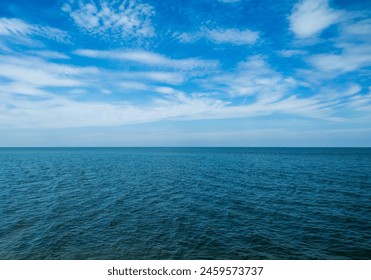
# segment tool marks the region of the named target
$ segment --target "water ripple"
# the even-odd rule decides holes
[[[371,259],[371,191],[371,149],[273,149],[251,148],[92,148],[61,148],[57,149],[0,149],[0,259]]]

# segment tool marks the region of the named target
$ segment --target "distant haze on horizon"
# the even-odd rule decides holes
[[[188,1],[122,0],[109,1],[95,0],[22,1],[18,0],[3,0],[0,9],[0,147],[148,146],[235,147],[371,147],[371,2],[358,0],[286,0],[282,1],[262,0],[192,0]]]

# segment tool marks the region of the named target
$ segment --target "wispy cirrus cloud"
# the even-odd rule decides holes
[[[368,92],[362,95],[355,95],[350,98],[350,106],[352,106],[355,110],[368,113],[370,118],[371,118],[371,86],[368,90]]]
[[[349,72],[353,72],[371,65],[371,50],[370,46],[371,42],[371,22],[367,14],[362,14],[359,17],[356,13],[348,12],[344,12],[344,17],[348,19],[341,22],[338,27],[339,30],[337,35],[332,38],[334,46],[334,50],[331,54],[330,52],[312,54],[308,59],[309,63],[319,70],[331,76],[343,74]]]
[[[137,0],[107,1],[78,1],[71,1],[62,6],[62,10],[70,15],[76,25],[87,32],[111,39],[121,39],[127,37],[151,37],[155,35],[154,29],[152,25],[152,18],[155,12],[152,6]]]
[[[92,58],[107,59],[112,59],[131,62],[136,63],[153,66],[157,66],[168,67],[178,69],[185,69],[208,68],[213,68],[218,67],[218,62],[211,60],[201,60],[196,58],[174,59],[169,58],[163,55],[157,53],[140,50],[101,50],[81,49],[73,52],[78,55]]]
[[[241,30],[233,28],[234,29],[214,29],[202,28],[200,32],[192,33],[183,33],[176,36],[179,41],[184,43],[188,43],[195,42],[199,40],[204,39],[208,40],[216,44],[229,44],[241,46],[244,45],[254,45],[259,38],[259,32],[254,31],[247,29],[243,29]]]
[[[29,54],[38,57],[40,57],[48,59],[70,59],[70,56],[64,53],[59,52],[55,51],[45,50],[31,50],[26,52]]]
[[[145,81],[145,83],[149,83],[150,84],[158,82],[160,83],[172,85],[179,85],[185,82],[186,77],[185,77],[184,73],[175,72],[169,71],[157,71],[149,70],[147,71],[140,71],[126,72],[122,72],[118,74],[114,74],[114,76],[118,79],[125,79],[125,81]]]
[[[351,72],[371,65],[371,52],[369,46],[365,46],[359,47],[354,46],[350,48],[346,47],[341,54],[320,54],[314,55],[308,58],[308,60],[313,66],[322,71],[328,73],[339,75],[347,72]]]
[[[93,101],[86,102],[71,100],[61,96],[35,101],[18,97],[15,106],[7,107],[7,103],[3,104],[2,113],[0,117],[0,126],[4,128],[10,127],[15,128],[57,128],[111,126],[145,123],[150,123],[165,120],[196,120],[237,118],[263,116],[277,113],[302,117],[335,121],[339,121],[343,119],[332,116],[333,112],[329,104],[324,103],[315,98],[300,99],[294,95],[276,102],[233,105],[220,99],[186,94],[180,91],[162,88],[157,88],[157,91],[164,94],[149,103],[141,106],[122,101],[113,103]],[[15,104],[13,98],[9,103]]]
[[[221,30],[206,30],[206,38],[215,43],[229,43],[237,45],[253,44],[257,41],[259,37],[259,33],[248,29],[241,30],[235,29],[223,29]]]
[[[317,82],[336,77],[347,73],[359,71],[361,69],[367,72],[366,68],[371,65],[371,51],[370,47],[371,41],[371,24],[369,11],[356,11],[342,10],[331,7],[329,0],[303,0],[295,5],[289,18],[291,31],[295,34],[296,38],[301,40],[302,47],[308,46],[308,40],[311,46],[316,43],[320,43],[324,44],[325,40],[309,40],[320,37],[321,32],[332,26],[337,27],[331,32],[326,35],[326,48],[321,51],[321,47],[313,51],[309,51],[305,59],[314,69],[300,69],[301,74],[306,74],[307,78]],[[285,57],[301,54],[305,50],[285,50],[278,53]]]
[[[197,30],[193,33],[176,33],[184,15],[184,4],[178,1],[158,2],[131,1],[67,0],[60,19],[69,19],[76,25],[63,23],[70,33],[18,19],[0,18],[0,96],[0,128],[53,128],[86,127],[99,131],[99,127],[116,126],[174,120],[198,120],[227,119],[230,124],[234,118],[247,118],[236,123],[255,122],[257,127],[264,121],[278,127],[290,119],[294,122],[308,122],[321,125],[328,122],[349,123],[357,116],[365,128],[370,117],[370,94],[367,90],[370,63],[371,25],[368,13],[337,10],[324,0],[300,1],[291,11],[291,6],[280,15],[259,14],[260,9],[255,10],[257,17],[248,18],[245,13],[238,16],[232,13],[256,9],[258,5],[233,4],[241,1],[225,0],[205,1],[187,10],[195,19],[195,23],[182,30]],[[291,12],[289,29],[295,34],[294,40],[284,32],[277,34],[277,29],[270,21],[287,26],[287,14]],[[139,48],[134,38],[150,38],[154,44],[146,45],[145,50]],[[109,40],[109,48],[97,40],[91,40],[87,33]],[[246,28],[246,18],[251,19],[251,26],[261,26],[265,33]],[[211,4],[213,9],[208,10],[209,22],[205,17],[204,7]],[[59,44],[72,40],[74,45]],[[126,48],[122,48],[121,40],[127,43]],[[159,27],[157,36],[153,26]],[[203,130],[209,129],[197,122]],[[331,26],[336,27],[324,33]],[[284,7],[291,5],[291,0]]]
[[[10,56],[1,56],[0,77],[5,78],[9,81],[1,84],[0,91],[3,97],[1,106],[0,127],[25,128],[48,128],[81,127],[112,126],[154,122],[164,120],[194,120],[251,117],[281,113],[313,118],[334,119],[332,112],[321,100],[314,98],[301,99],[291,94],[282,93],[288,86],[280,87],[278,85],[286,82],[285,78],[270,68],[268,64],[260,57],[253,57],[239,65],[238,72],[233,75],[219,77],[219,83],[224,84],[220,89],[224,91],[223,96],[230,94],[232,98],[241,95],[257,95],[257,100],[248,104],[233,104],[231,99],[220,98],[208,95],[208,90],[203,95],[180,90],[175,87],[184,80],[184,76],[177,72],[135,71],[123,73],[118,73],[92,67],[79,67],[47,61],[43,58],[38,58],[27,56],[18,57]],[[111,95],[117,95],[139,91],[144,91],[152,94],[152,98],[148,99],[145,104],[126,101],[123,99],[113,102],[107,100],[97,101],[90,101],[75,99],[73,93],[79,89],[83,95],[91,95],[90,88],[102,92],[109,91]],[[50,88],[62,90],[60,95]],[[239,92],[243,86],[245,91]]]
[[[32,46],[38,46],[43,44],[36,38],[44,38],[62,43],[70,43],[70,36],[65,31],[47,26],[43,26],[41,25],[28,23],[20,19],[16,18],[0,18],[0,40],[2,39],[4,44],[11,42]]]
[[[302,39],[308,38],[319,34],[325,29],[330,26],[340,21],[342,14],[342,12],[331,8],[328,3],[328,0],[302,0],[294,6],[294,8],[289,18],[291,31],[299,38]]]
[[[295,56],[304,55],[308,53],[304,50],[294,49],[289,49],[287,50],[282,50],[278,51],[278,54],[284,57],[291,57]]]
[[[290,94],[290,90],[296,87],[297,83],[293,77],[285,77],[270,67],[263,57],[259,56],[253,56],[242,62],[238,66],[238,68],[234,72],[217,75],[204,82],[204,87],[216,90],[221,90],[229,95],[233,97],[242,96],[254,96],[256,102],[260,102],[267,103],[276,101],[280,99],[285,95]]]
[[[349,23],[345,24],[342,28],[343,35],[346,36],[353,38],[353,39],[358,41],[360,38],[362,41],[366,39],[371,40],[370,38],[371,30],[371,23],[370,14],[367,15],[367,14],[360,18],[353,18]]]
[[[89,83],[86,79],[87,76],[96,75],[99,71],[93,67],[78,67],[70,65],[56,63],[45,60],[45,58],[28,55],[14,56],[16,55],[0,55],[0,78],[4,79],[0,86],[0,91],[5,95],[13,96],[14,95],[19,95],[52,97],[53,95],[49,88],[76,88],[89,86]]]

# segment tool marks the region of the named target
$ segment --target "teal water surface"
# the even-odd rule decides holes
[[[371,149],[365,148],[1,148],[0,153],[0,259],[371,259]]]

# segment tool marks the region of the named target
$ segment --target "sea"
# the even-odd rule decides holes
[[[270,260],[311,259],[335,260],[340,259],[371,259],[371,148],[157,148],[0,148],[0,259],[69,260],[107,259],[128,260],[168,260],[220,259],[225,260],[266,259]]]

